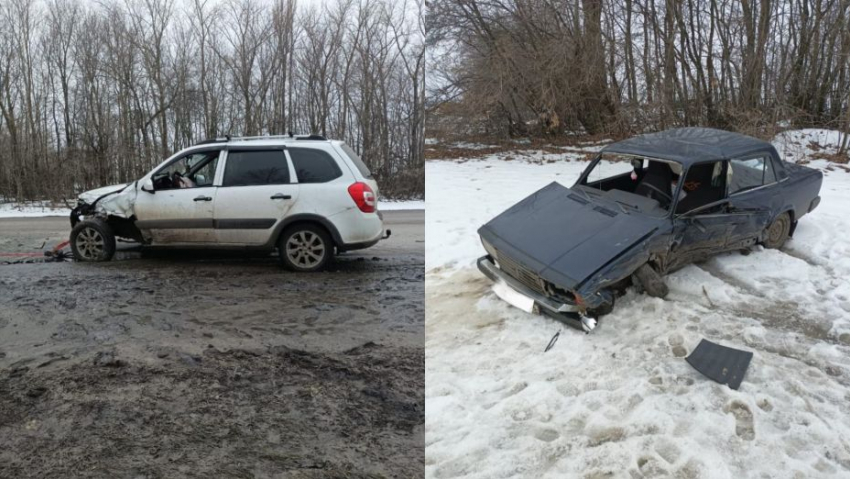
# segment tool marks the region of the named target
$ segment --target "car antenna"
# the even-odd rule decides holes
[[[288,131],[288,135],[290,138],[294,138],[294,133],[292,131]]]

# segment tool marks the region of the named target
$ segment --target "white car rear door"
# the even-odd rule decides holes
[[[284,146],[278,147],[232,147],[228,149],[221,186],[216,195],[214,216],[215,232],[218,243],[225,244],[254,245],[262,245],[274,240],[272,236],[275,227],[287,214],[298,199],[299,193],[299,186],[293,182],[294,176],[290,162],[284,152]]]

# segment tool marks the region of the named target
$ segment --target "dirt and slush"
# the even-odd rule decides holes
[[[123,249],[112,262],[97,264],[63,262],[0,265],[0,477],[119,477],[152,478],[195,477],[293,478],[417,477],[424,471],[424,211],[403,211],[383,213],[393,236],[373,248],[341,255],[327,273],[297,274],[281,270],[275,258],[203,252],[150,253]],[[0,219],[0,250],[27,251],[60,241],[68,232],[67,218]]]

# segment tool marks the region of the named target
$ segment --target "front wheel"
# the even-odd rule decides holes
[[[777,249],[781,248],[789,236],[791,225],[790,215],[786,212],[779,215],[771,224],[767,229],[764,237],[763,244],[766,248]]]
[[[298,272],[312,272],[321,270],[330,262],[333,256],[333,243],[327,232],[321,227],[310,224],[303,224],[287,228],[281,236],[278,246],[281,263],[287,269]]]
[[[648,263],[646,263],[636,270],[633,274],[632,278],[633,282],[642,287],[644,291],[652,297],[663,298],[668,294],[669,290],[661,275]]]
[[[115,253],[116,247],[116,240],[113,231],[106,222],[100,219],[90,219],[77,223],[72,230],[70,238],[70,242],[75,260],[86,262],[99,262],[111,260]]]

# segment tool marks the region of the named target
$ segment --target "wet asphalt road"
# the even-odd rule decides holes
[[[11,264],[0,266],[0,477],[63,477],[80,470],[85,477],[121,476],[158,477],[229,475],[244,477],[407,476],[420,475],[424,464],[424,211],[390,211],[384,217],[394,236],[373,248],[341,255],[328,273],[294,274],[280,269],[275,257],[203,252],[142,253],[134,249],[120,252],[114,261],[100,264],[64,263]],[[0,252],[35,252],[46,242],[45,249],[65,238],[71,226],[62,218],[0,219]]]

